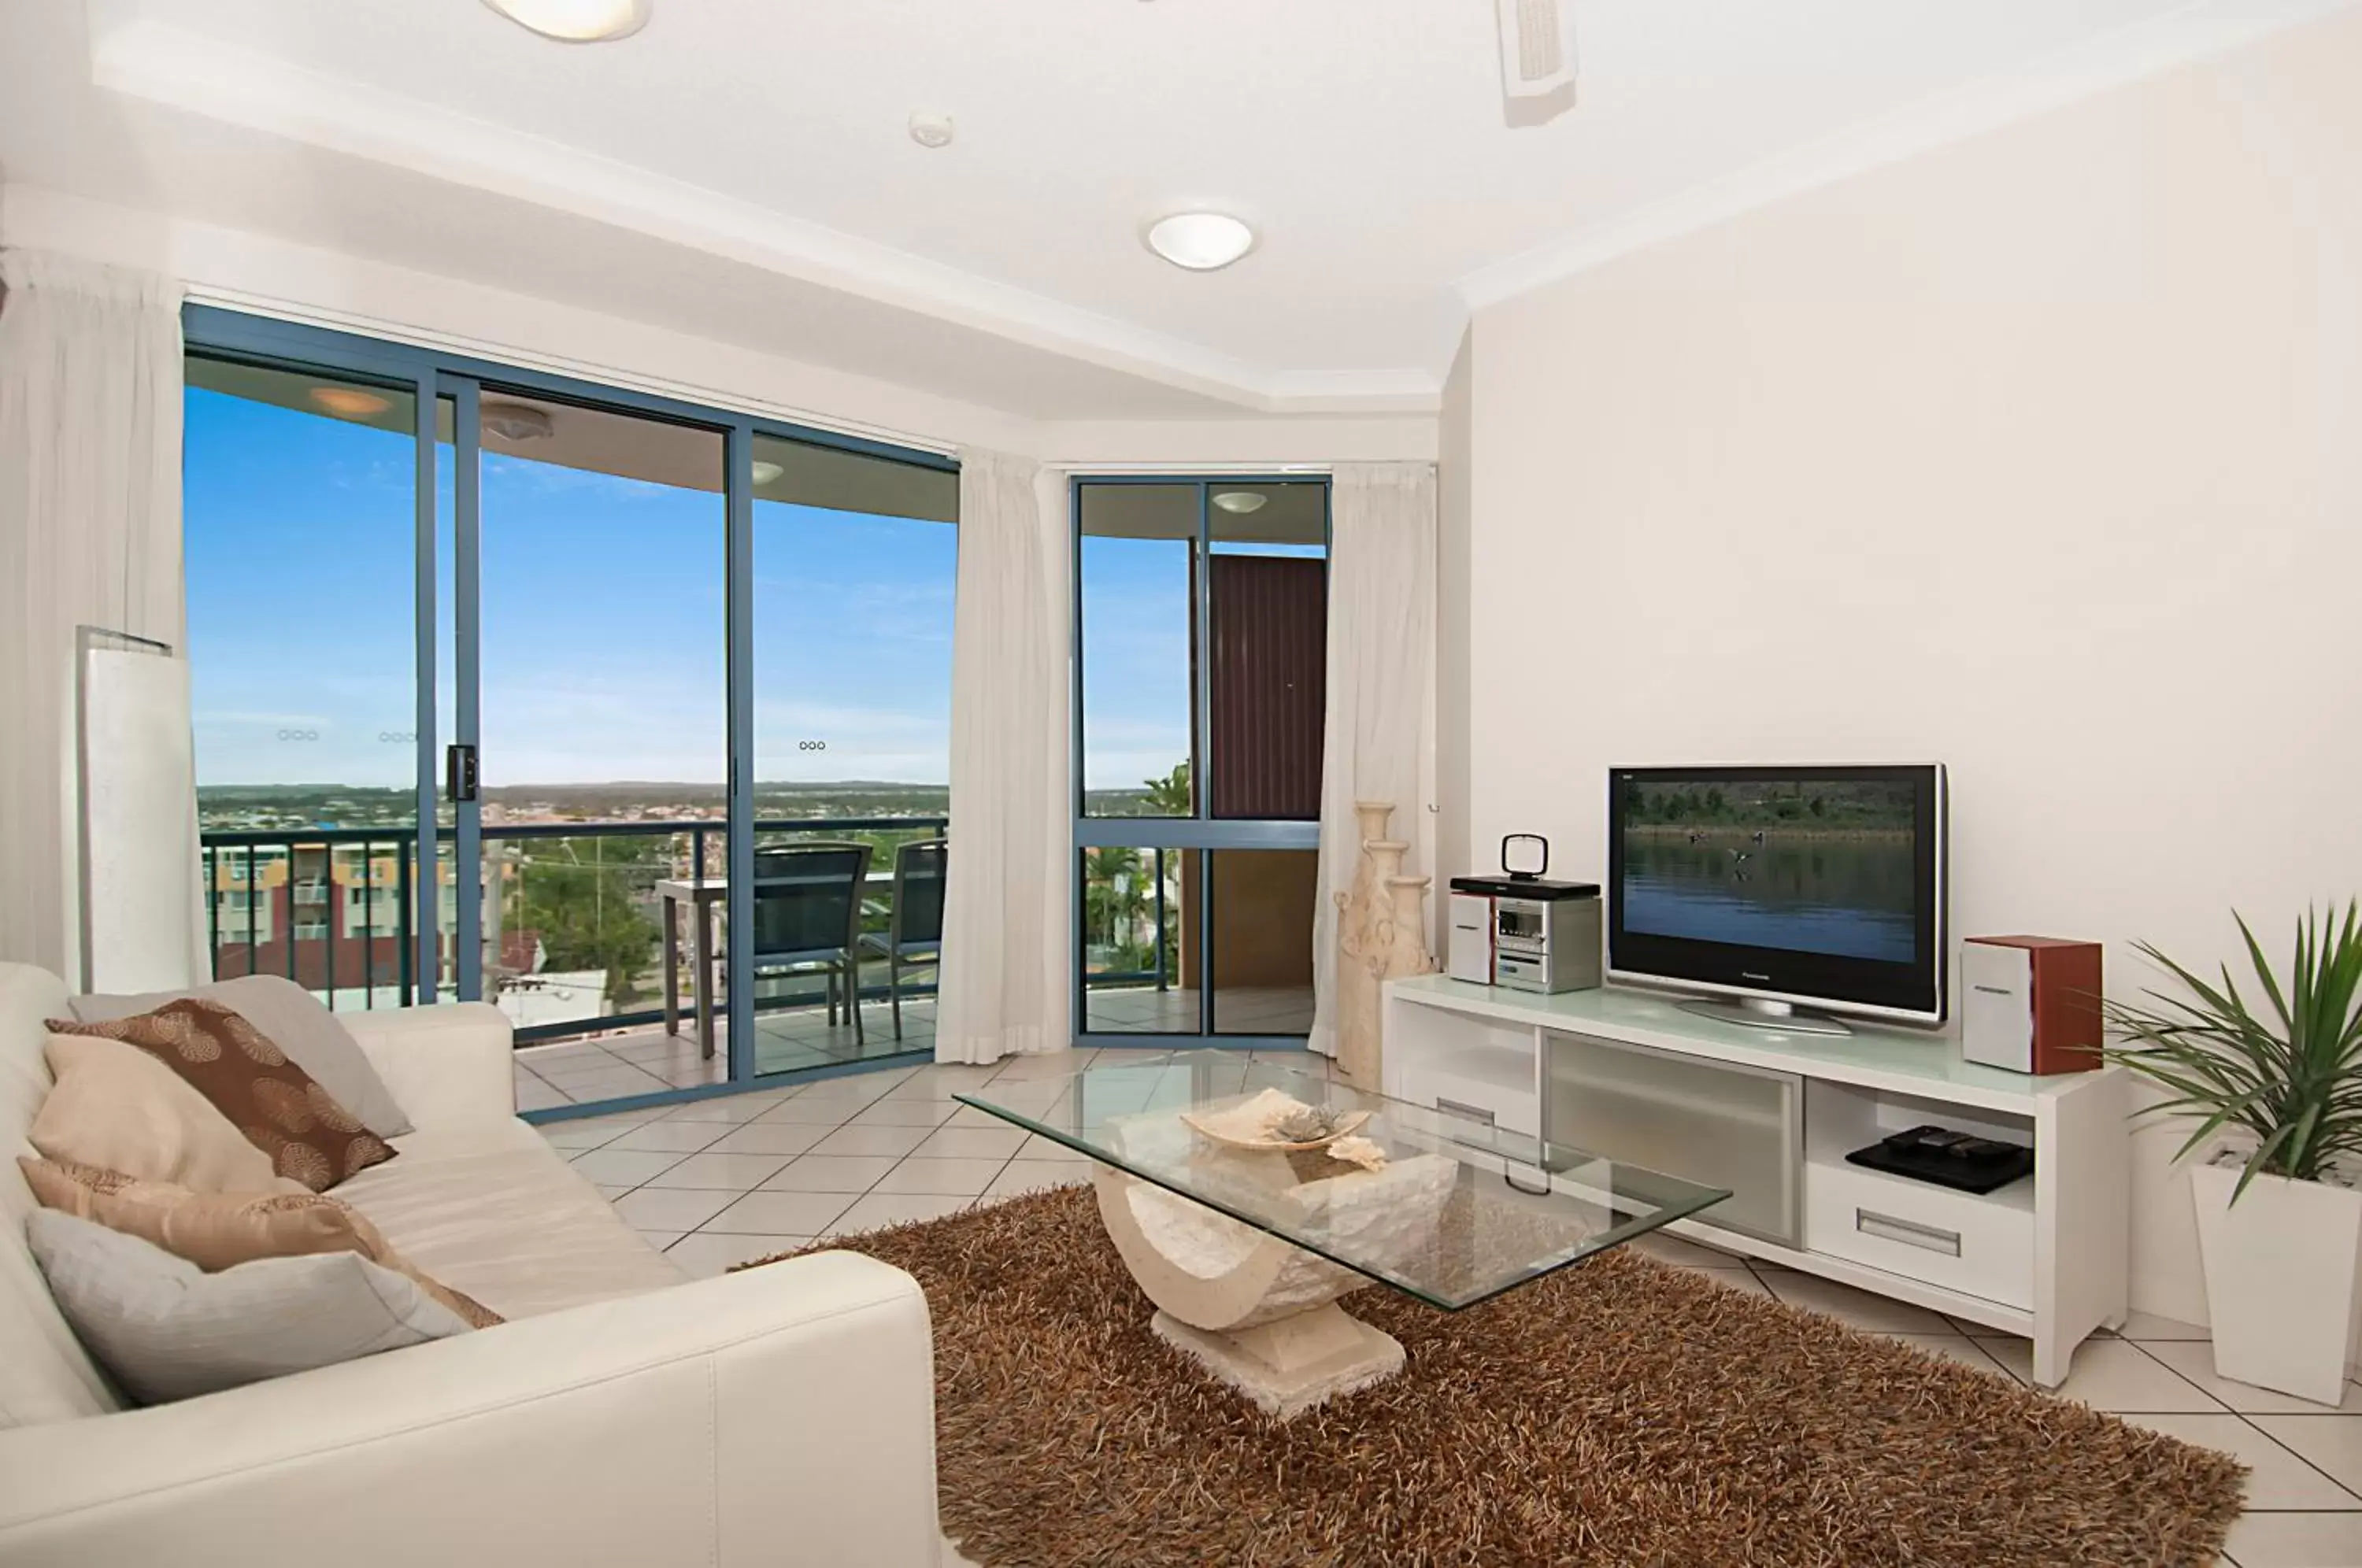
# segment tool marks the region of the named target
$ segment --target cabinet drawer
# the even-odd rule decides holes
[[[1805,1249],[2026,1310],[2033,1309],[2034,1234],[2030,1177],[1993,1195],[1972,1195],[1894,1177],[1850,1165],[1811,1163],[1805,1169]]]
[[[1457,1115],[1478,1126],[1492,1125],[1532,1138],[1540,1138],[1540,1097],[1532,1088],[1514,1089],[1494,1079],[1452,1072],[1447,1066],[1407,1062],[1401,1068],[1396,1096],[1413,1104],[1434,1108],[1449,1118]]]

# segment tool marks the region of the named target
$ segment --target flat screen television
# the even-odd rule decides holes
[[[1791,1031],[1847,1032],[1835,1011],[1924,1025],[1940,1024],[1947,1014],[1946,777],[1940,765],[1834,766],[1639,767],[1611,769],[1607,934],[1609,978],[1687,988],[1716,999],[1683,1004],[1708,1016]]]

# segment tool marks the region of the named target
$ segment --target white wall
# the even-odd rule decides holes
[[[2353,13],[1727,223],[1481,312],[1474,320],[1469,758],[1474,843],[1517,829],[1550,834],[1568,876],[1601,871],[1606,771],[1611,764],[1935,758],[1951,766],[1955,929],[2105,938],[2112,992],[2149,978],[2125,944],[2142,937],[2202,966],[2233,954],[2232,907],[2260,922],[2276,954],[2305,903],[2362,893],[2362,702],[2355,598],[2362,575],[2362,15]],[[2153,1132],[2136,1155],[2134,1304],[2203,1320],[2187,1196]]]

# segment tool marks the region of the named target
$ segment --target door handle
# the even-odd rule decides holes
[[[447,746],[446,773],[446,795],[452,802],[473,802],[479,799],[479,777],[477,749],[473,744],[453,744]]]

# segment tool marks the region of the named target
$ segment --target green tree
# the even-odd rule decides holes
[[[1105,846],[1085,850],[1086,929],[1095,943],[1112,951],[1129,945],[1140,922],[1149,913],[1148,892],[1140,851],[1129,847]]]
[[[659,934],[656,924],[635,905],[632,888],[661,871],[655,845],[634,840],[569,839],[556,840],[519,865],[513,911],[514,928],[539,938],[547,966],[558,970],[601,970],[605,1000],[613,1010],[624,1010],[637,991],[638,981],[654,958]]]
[[[1148,813],[1153,815],[1187,817],[1194,814],[1195,807],[1193,799],[1190,763],[1185,760],[1175,766],[1165,778],[1145,781]]]

